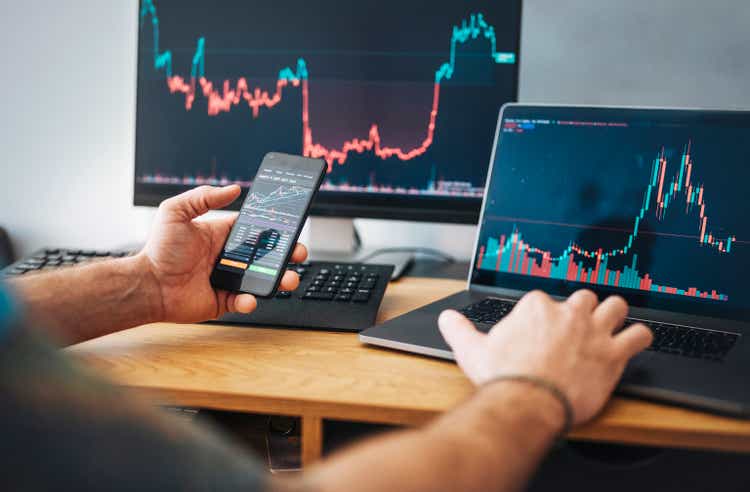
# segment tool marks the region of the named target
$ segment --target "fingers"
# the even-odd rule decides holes
[[[643,324],[639,323],[630,326],[620,332],[614,336],[614,340],[615,350],[623,360],[628,360],[638,353],[650,346],[653,341],[653,334],[651,330]]]
[[[225,217],[220,218],[216,220],[216,223],[227,230],[230,230],[239,216],[239,212],[235,212],[230,214]]]
[[[592,312],[598,304],[598,298],[595,293],[587,289],[583,289],[577,291],[570,296],[566,301],[567,305],[588,313]]]
[[[201,186],[193,189],[162,202],[162,206],[166,211],[182,214],[186,220],[191,220],[204,214],[210,210],[222,208],[233,202],[240,194],[241,190],[238,185],[231,185],[220,188],[207,186]]]
[[[438,321],[439,328],[446,342],[454,352],[457,361],[461,361],[468,360],[474,348],[478,347],[485,335],[479,332],[469,320],[455,310],[445,310],[440,315]]]
[[[280,283],[279,290],[284,291],[293,291],[298,287],[300,282],[298,274],[295,272],[288,270],[284,274]]]
[[[230,305],[230,311],[240,313],[247,314],[255,310],[257,306],[257,301],[255,297],[249,294],[234,294],[230,296],[234,298],[232,303]]]
[[[610,296],[597,306],[593,313],[593,319],[595,326],[613,331],[621,327],[628,311],[628,306],[624,299],[618,296]]]
[[[307,248],[302,243],[297,243],[291,257],[291,263],[302,263],[307,260],[308,253]]]

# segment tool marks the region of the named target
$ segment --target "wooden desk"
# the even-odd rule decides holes
[[[472,393],[473,387],[453,363],[361,345],[355,334],[213,325],[180,325],[163,323],[140,327],[86,342],[70,348],[71,353],[100,372],[158,402],[184,406],[224,410],[302,416],[303,463],[309,463],[320,457],[322,444],[322,419],[331,419],[413,425],[420,425],[459,403]],[[578,439],[662,446],[750,452],[750,422],[634,400],[615,398],[594,422],[574,430],[570,437]],[[462,289],[465,284],[461,281],[409,278],[390,285],[380,312],[380,321],[385,320]]]

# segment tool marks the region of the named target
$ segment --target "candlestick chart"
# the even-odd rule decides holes
[[[429,6],[418,2],[363,2],[343,7],[337,2],[288,2],[287,8],[227,0],[213,3],[142,0],[139,11],[139,71],[136,160],[137,180],[143,183],[192,185],[237,182],[248,186],[262,154],[271,149],[324,159],[328,165],[328,177],[321,189],[327,191],[395,193],[449,197],[480,197],[482,193],[497,107],[515,96],[518,32],[506,19],[518,17],[511,11],[515,2],[437,2]]]
[[[750,155],[737,138],[746,130],[725,125],[682,125],[671,122],[562,120],[544,119],[508,119],[503,122],[498,164],[501,184],[489,186],[492,199],[487,202],[475,263],[477,271],[540,278],[614,291],[625,289],[696,300],[743,302],[742,270],[750,263],[745,248],[746,228],[738,201],[744,200],[741,184],[746,175],[745,164]]]

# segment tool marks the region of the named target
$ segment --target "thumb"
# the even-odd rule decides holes
[[[167,200],[162,203],[162,207],[168,212],[180,214],[187,220],[191,220],[206,213],[210,210],[223,208],[231,203],[240,195],[241,189],[238,185],[231,185],[219,188],[205,185],[190,190]]]
[[[485,335],[479,332],[475,327],[465,316],[454,310],[445,310],[440,315],[438,322],[439,328],[446,342],[453,351],[457,362],[461,365],[463,361],[470,359],[470,355],[478,348],[484,339]]]

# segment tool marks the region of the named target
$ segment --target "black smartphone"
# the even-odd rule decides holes
[[[324,160],[272,152],[265,155],[246,197],[236,221],[217,260],[210,279],[213,286],[222,289],[252,294],[261,297],[268,297],[275,294],[293,251],[313,200],[325,176],[326,164]]]

